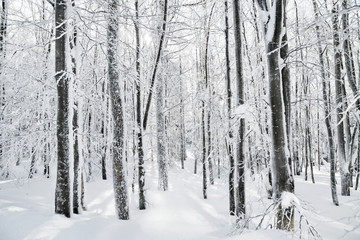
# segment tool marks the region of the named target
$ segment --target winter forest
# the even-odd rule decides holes
[[[67,239],[155,239],[360,239],[360,0],[87,0],[0,0],[0,240]]]

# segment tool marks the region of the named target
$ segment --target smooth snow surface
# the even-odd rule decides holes
[[[202,199],[202,185],[201,172],[196,175],[192,173],[193,161],[187,160],[185,166],[188,170],[181,170],[177,165],[170,167],[169,182],[169,192],[161,192],[157,190],[157,162],[146,162],[146,184],[147,210],[142,211],[138,210],[138,194],[129,192],[130,206],[130,221],[121,221],[116,218],[115,213],[112,180],[103,181],[99,180],[87,184],[87,204],[88,210],[80,215],[74,215],[70,219],[54,214],[54,206],[55,178],[47,179],[39,178],[31,180],[0,182],[0,240],[8,240],[58,239],[65,240],[116,240],[120,239],[129,240],[135,239],[142,240],[212,239],[232,239],[259,240],[282,239],[299,239],[299,234],[288,233],[271,229],[254,231],[260,218],[255,218],[249,225],[249,229],[244,231],[239,236],[239,231],[234,230],[234,219],[228,216],[227,178],[225,174],[221,180],[217,179],[215,185],[209,185],[208,200]],[[340,207],[332,206],[329,183],[329,174],[325,168],[320,172],[316,172],[316,184],[304,181],[303,176],[295,177],[296,183],[296,195],[301,206],[301,211],[324,239],[360,239],[360,191],[352,191],[352,197],[340,197]],[[251,180],[248,176],[247,191],[247,212],[253,216],[262,213],[272,202],[267,199],[259,180]]]

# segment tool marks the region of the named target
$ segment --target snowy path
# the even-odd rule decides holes
[[[60,216],[54,216],[53,212],[54,192],[54,179],[36,179],[22,184],[16,183],[2,185],[3,190],[0,191],[0,240],[37,239],[85,239],[89,240],[96,239],[102,240],[113,239],[145,239],[149,240],[174,239],[224,239],[229,229],[227,213],[227,203],[226,184],[219,184],[209,187],[209,200],[202,200],[200,175],[195,175],[175,167],[170,171],[169,180],[169,192],[161,192],[157,190],[157,175],[156,164],[150,163],[146,173],[147,181],[146,185],[147,189],[146,193],[148,204],[148,209],[144,211],[137,210],[137,194],[130,194],[131,221],[118,221],[115,216],[112,186],[112,180],[92,182],[87,187],[87,200],[88,211],[69,220]]]
[[[88,211],[80,215],[75,215],[70,219],[54,215],[54,195],[55,179],[38,179],[22,182],[0,182],[0,240],[30,240],[39,239],[50,240],[54,239],[61,240],[85,239],[90,240],[166,240],[187,239],[214,240],[218,239],[249,240],[293,239],[294,236],[274,231],[247,231],[240,236],[229,236],[233,220],[228,215],[228,202],[226,176],[222,181],[216,180],[215,185],[209,187],[207,201],[202,198],[202,187],[201,174],[196,175],[192,174],[192,162],[188,161],[187,170],[181,170],[177,165],[170,168],[168,192],[161,192],[157,190],[157,165],[153,162],[147,162],[146,180],[146,193],[148,204],[148,209],[144,211],[137,210],[137,203],[138,195],[130,193],[130,221],[118,221],[115,216],[112,181],[96,181],[87,185],[87,201]],[[302,176],[296,178],[296,193],[308,218],[316,228],[324,239],[333,239],[356,240],[360,239],[360,191],[352,191],[352,197],[339,197],[341,207],[332,206],[328,181],[328,173],[316,172],[316,184],[304,181]],[[270,202],[265,198],[260,199],[259,181],[247,183],[247,209],[253,214],[260,212]]]

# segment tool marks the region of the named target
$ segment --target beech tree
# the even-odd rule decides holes
[[[228,134],[227,149],[229,161],[229,209],[230,215],[235,215],[235,181],[234,183],[235,165],[233,147],[232,143],[233,135],[231,123],[231,110],[232,106],[231,102],[232,94],[231,87],[230,64],[229,41],[229,33],[228,10],[228,1],[226,0],[224,1],[225,5],[225,49],[226,71],[226,94],[227,112],[228,130]]]
[[[70,199],[70,142],[69,144],[70,136],[70,131],[69,122],[70,118],[69,93],[69,80],[67,65],[69,54],[67,53],[66,38],[67,24],[66,22],[67,0],[56,0],[55,5],[55,70],[56,73],[55,78],[57,85],[57,96],[58,100],[57,113],[57,143],[58,147],[57,156],[57,175],[55,197],[55,212],[69,217],[71,212],[70,208],[71,204]]]
[[[244,219],[246,214],[245,201],[245,161],[244,157],[245,125],[245,120],[244,116],[239,116],[240,122],[237,134],[238,134],[236,142],[236,179],[235,177],[236,184],[236,188],[235,192],[236,196],[236,216],[240,219]],[[235,38],[235,50],[236,72],[236,94],[237,92],[236,106],[241,109],[245,103],[244,94],[244,79],[242,65],[242,42],[241,37],[240,0],[234,0],[233,3],[234,34]],[[244,114],[242,111],[240,114]]]
[[[107,53],[108,57],[108,73],[110,93],[111,107],[112,116],[114,121],[113,122],[113,175],[114,193],[116,209],[118,218],[122,220],[129,220],[129,210],[127,190],[127,186],[124,161],[124,117],[123,108],[122,91],[120,83],[119,72],[118,48],[119,36],[119,22],[118,18],[119,8],[119,0],[113,0],[109,2],[108,9],[109,18],[108,21],[107,37],[108,43]]]
[[[294,183],[288,163],[288,157],[286,153],[286,145],[287,139],[285,127],[284,104],[282,89],[281,60],[280,54],[281,44],[281,39],[286,30],[284,24],[285,0],[275,0],[270,3],[265,0],[257,0],[260,11],[260,19],[263,21],[264,37],[266,48],[268,73],[271,116],[272,151],[272,156],[271,160],[273,195],[274,201],[279,203],[276,226],[279,229],[290,230],[294,228],[294,223],[293,208],[290,206],[282,206],[281,202],[283,194],[287,192],[294,193]]]

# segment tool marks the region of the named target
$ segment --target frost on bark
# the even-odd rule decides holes
[[[185,127],[185,121],[184,104],[183,89],[182,80],[181,75],[182,77],[182,71],[181,62],[180,65],[180,77],[179,81],[180,91],[180,142],[181,140],[180,147],[180,156],[181,166],[183,170],[184,168],[184,163],[186,160],[186,150]]]
[[[350,196],[350,191],[349,180],[350,174],[348,168],[348,162],[346,158],[345,141],[344,123],[343,119],[344,117],[343,92],[343,86],[344,82],[342,76],[341,70],[342,60],[340,45],[339,25],[338,14],[338,8],[337,4],[334,4],[332,12],[333,14],[332,20],[333,32],[334,56],[334,71],[336,96],[336,100],[337,108],[336,106],[337,124],[337,137],[338,149],[337,151],[340,168],[341,182],[341,195],[346,196]]]
[[[207,106],[206,122],[207,126],[207,153],[205,149],[205,151],[206,157],[208,161],[209,175],[209,180],[211,185],[215,184],[214,183],[214,173],[211,152],[212,154],[212,147],[211,126],[211,85],[209,82],[209,67],[208,60],[210,32],[210,27],[213,11],[215,4],[212,7],[209,17],[208,24],[206,32],[205,53],[204,58],[204,73],[205,87],[208,91]],[[206,4],[204,4],[205,9],[206,8]]]
[[[355,68],[352,43],[350,36],[349,23],[350,25],[349,18],[349,14],[346,9],[348,8],[348,0],[342,0],[342,6],[343,12],[342,16],[343,36],[344,37],[343,42],[345,65],[347,78],[352,91],[355,98],[358,97],[358,88],[356,84],[357,80],[356,73],[356,68]],[[352,150],[348,149],[349,166],[348,167],[351,172],[349,173],[349,177],[348,181],[351,181],[347,184],[352,187],[352,180],[353,168],[351,165],[351,151]],[[355,114],[359,115],[360,111],[360,100],[358,98],[356,103],[357,113]],[[349,114],[347,112],[347,120]],[[350,141],[347,141],[349,146]],[[359,144],[360,143],[360,139],[358,139]],[[359,123],[359,116],[358,121]],[[355,130],[354,133],[355,135]]]
[[[282,207],[282,195],[286,192],[294,193],[294,184],[288,163],[288,157],[286,153],[286,145],[287,141],[284,110],[284,103],[282,89],[281,61],[280,52],[282,33],[286,32],[283,19],[285,10],[284,5],[284,0],[274,0],[270,6],[267,5],[269,1],[263,0],[257,0],[261,15],[261,19],[263,22],[265,43],[266,47],[268,72],[270,97],[271,121],[272,145],[272,156],[271,163],[272,175],[273,197],[274,201],[279,203],[279,206],[277,216],[276,228],[286,230],[293,230],[294,226],[294,211],[292,206]]]
[[[236,215],[238,219],[244,219],[246,214],[245,201],[245,165],[244,146],[245,136],[244,138],[245,125],[245,121],[244,116],[240,116],[240,123],[238,129],[238,134],[236,144],[236,163],[235,161],[236,175],[235,181],[236,183],[236,188],[235,192],[236,200],[235,204],[236,208]],[[234,32],[235,38],[235,50],[236,72],[236,91],[237,95],[236,106],[241,107],[244,103],[244,81],[242,65],[242,46],[241,33],[240,4],[240,0],[234,0],[233,3]]]
[[[136,112],[137,134],[137,138],[138,144],[137,142],[138,156],[138,168],[139,198],[139,209],[142,210],[146,209],[146,204],[144,188],[145,186],[145,177],[144,160],[143,143],[142,126],[141,105],[142,107],[141,99],[140,72],[141,74],[140,65],[140,42],[139,19],[139,10],[138,1],[136,0],[135,3],[136,19],[134,23],[135,27],[136,41],[136,78],[137,76],[136,83]]]
[[[126,178],[124,160],[124,126],[123,105],[121,95],[121,90],[118,70],[119,66],[117,59],[118,41],[119,21],[118,23],[119,0],[111,0],[109,4],[109,14],[107,34],[108,48],[107,47],[108,73],[110,93],[111,109],[113,120],[113,179],[115,203],[118,218],[122,220],[129,220],[129,211]]]
[[[1,123],[4,120],[3,109],[5,106],[5,85],[2,79],[3,69],[3,63],[5,55],[4,51],[5,45],[5,40],[7,33],[7,0],[2,0],[1,2],[0,17],[0,104],[1,110],[0,115],[0,119]],[[6,168],[3,164],[3,135],[1,131],[0,134],[0,176],[3,174],[2,171],[5,167]],[[5,176],[8,176],[8,173],[4,173]]]
[[[162,21],[161,34],[159,42],[158,50],[151,79],[150,84],[149,94],[146,103],[145,111],[144,113],[143,126],[144,130],[146,130],[149,113],[153,90],[157,73],[158,68],[160,64],[160,59],[162,54],[163,48],[163,46],[165,42],[165,37],[167,21],[168,11],[168,0],[163,0],[163,17]]]
[[[228,137],[227,148],[229,160],[229,211],[230,215],[235,215],[235,184],[234,180],[235,164],[234,159],[233,148],[232,144],[233,134],[231,128],[231,100],[232,94],[231,89],[230,64],[229,41],[229,33],[228,10],[228,2],[229,1],[225,0],[225,41],[226,71],[226,95],[227,105]]]
[[[69,150],[70,146],[69,137],[69,123],[70,118],[69,97],[69,79],[66,67],[67,56],[66,51],[66,28],[67,24],[65,23],[66,19],[67,4],[66,0],[57,0],[55,10],[55,24],[56,28],[55,33],[56,38],[55,43],[55,71],[56,73],[55,78],[57,85],[58,104],[57,109],[57,145],[58,149],[57,154],[57,175],[55,195],[55,213],[65,215],[66,217],[70,217],[70,205],[71,207],[70,198],[70,170],[69,166],[70,158]]]
[[[157,99],[156,105],[157,127],[157,156],[158,160],[159,182],[159,189],[163,191],[167,191],[168,187],[168,178],[167,161],[166,157],[165,138],[165,127],[164,106],[164,82],[163,75],[158,77],[158,80],[156,88]]]
[[[73,184],[73,203],[72,207],[73,209],[73,213],[78,214],[80,213],[80,173],[80,164],[79,133],[78,110],[78,102],[76,94],[77,88],[77,75],[76,56],[77,34],[77,29],[75,25],[76,23],[73,18],[72,24],[68,27],[68,31],[71,33],[69,37],[69,41],[71,60],[71,65],[73,84],[73,96],[74,100],[73,113],[72,125],[73,129],[73,164],[74,168],[73,171],[74,175]],[[75,4],[75,0],[71,0],[71,12],[74,11]]]

